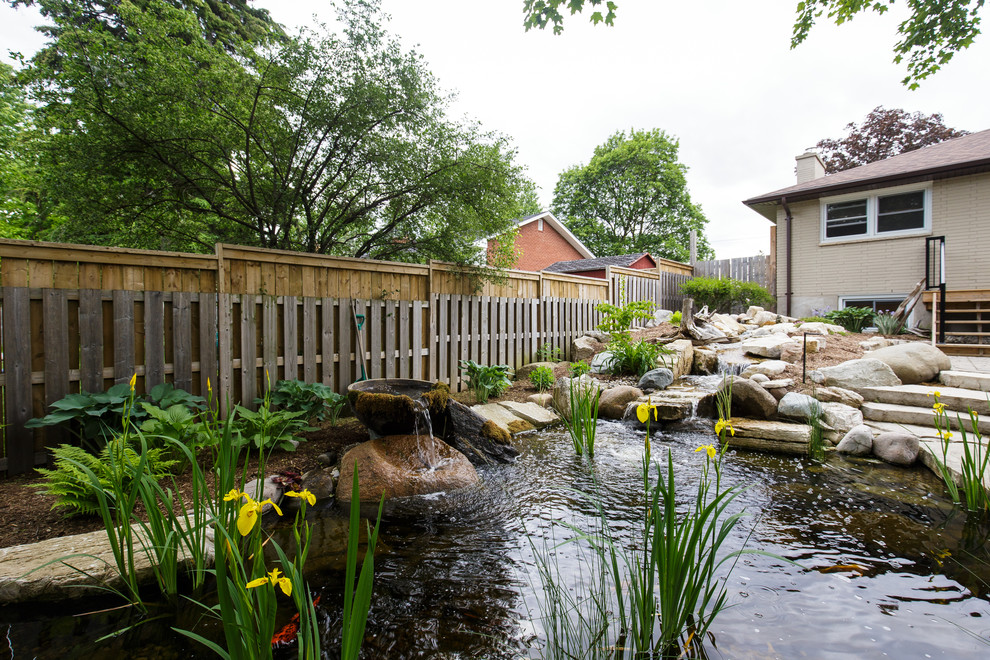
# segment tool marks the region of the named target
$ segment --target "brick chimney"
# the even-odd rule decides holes
[[[796,157],[796,172],[797,184],[804,183],[825,176],[825,167],[822,161],[818,155],[811,150]]]

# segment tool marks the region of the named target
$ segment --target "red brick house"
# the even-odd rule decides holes
[[[519,232],[514,245],[519,255],[515,268],[519,270],[538,272],[551,265],[562,261],[592,259],[595,255],[573,234],[548,211],[538,214],[529,216],[516,221]],[[494,239],[488,239],[488,248],[492,250]]]
[[[648,253],[629,254],[595,258],[574,260],[557,262],[545,268],[546,271],[578,275],[605,279],[607,266],[615,266],[633,269],[648,270],[657,270],[657,261]]]

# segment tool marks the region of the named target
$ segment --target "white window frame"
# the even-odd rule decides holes
[[[824,198],[820,199],[820,243],[825,244],[873,240],[930,234],[932,230],[932,188],[930,183],[922,185],[911,185],[872,191],[868,191]],[[922,228],[895,231],[877,232],[878,198],[909,193],[924,191],[924,224]],[[828,205],[833,204],[865,199],[867,203],[867,232],[859,235],[833,237],[826,237]]]
[[[876,295],[860,294],[851,294],[838,297],[839,310],[844,309],[850,303],[870,301],[874,303],[874,308],[876,302],[886,302],[890,303],[894,302],[901,303],[906,299],[907,294],[898,294],[885,293]]]

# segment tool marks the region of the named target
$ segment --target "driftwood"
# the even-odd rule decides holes
[[[682,307],[681,332],[692,339],[692,343],[699,344],[720,343],[728,341],[727,335],[709,322],[710,316],[706,306],[697,314],[693,314],[693,298],[685,298]]]
[[[892,315],[898,322],[895,334],[905,325],[909,316],[913,309],[921,299],[923,294],[926,278],[923,277],[896,309]]]

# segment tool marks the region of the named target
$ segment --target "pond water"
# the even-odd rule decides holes
[[[821,465],[802,458],[730,451],[723,464],[727,482],[750,485],[735,502],[750,514],[734,531],[727,548],[747,547],[784,557],[801,565],[760,554],[743,555],[727,582],[729,608],[717,618],[702,651],[707,658],[985,658],[990,656],[990,564],[987,553],[987,527],[968,521],[946,498],[941,483],[925,468],[905,470],[869,460],[831,456]],[[421,502],[413,516],[390,516],[383,523],[376,569],[376,584],[364,658],[539,658],[538,585],[528,534],[563,540],[570,535],[558,523],[587,526],[595,509],[579,492],[597,489],[617,533],[633,538],[641,508],[643,435],[616,423],[602,422],[594,460],[576,458],[566,431],[545,432],[516,440],[522,454],[515,464],[482,469],[483,487]],[[71,618],[48,607],[0,611],[0,623],[16,657],[211,657],[174,636],[166,625],[148,624],[110,641],[93,641],[121,624],[120,612]],[[704,458],[693,450],[713,436],[701,428],[654,436],[654,458],[672,452],[679,489],[691,493]],[[341,572],[337,555],[322,558],[313,557],[312,587],[320,594],[324,640],[338,638]],[[558,565],[577,582],[583,574],[579,548],[571,544],[558,549]],[[320,519],[316,539],[336,539],[343,531],[340,516]],[[191,625],[197,615],[184,607],[182,625]],[[327,658],[339,654],[330,643]]]

